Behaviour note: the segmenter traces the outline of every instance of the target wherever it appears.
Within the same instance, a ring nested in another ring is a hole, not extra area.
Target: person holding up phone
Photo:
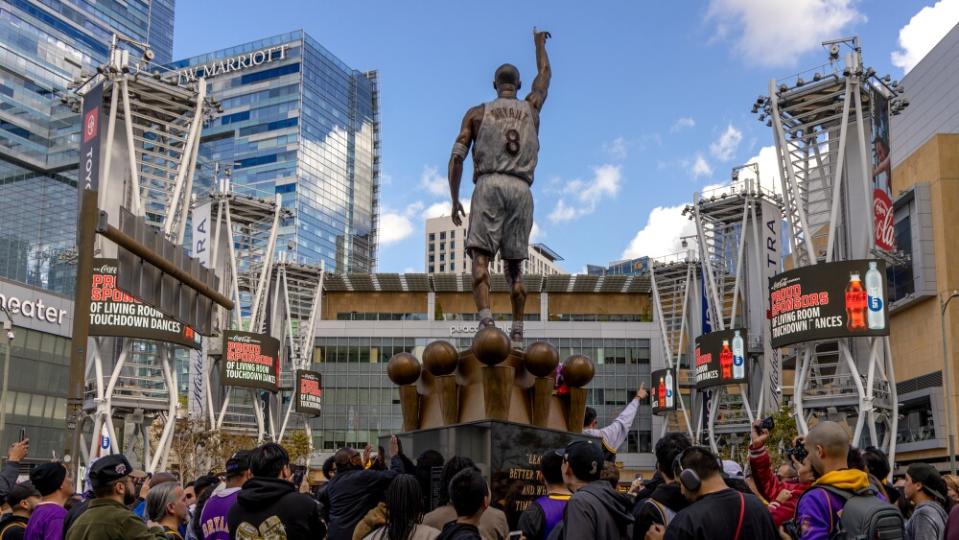
[[[752,475],[757,487],[765,499],[769,501],[768,509],[777,528],[794,517],[799,498],[811,485],[815,478],[810,466],[790,449],[787,453],[791,462],[783,465],[773,474],[771,458],[764,444],[769,436],[769,431],[760,419],[753,424],[751,443],[749,447],[749,458]]]
[[[17,484],[17,480],[19,473],[20,462],[28,455],[29,449],[29,439],[25,438],[23,431],[21,429],[21,439],[17,442],[11,444],[8,450],[7,458],[0,473],[0,501],[5,500],[11,489]]]

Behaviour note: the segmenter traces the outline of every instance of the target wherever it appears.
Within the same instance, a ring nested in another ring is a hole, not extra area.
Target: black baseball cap
[[[18,505],[22,501],[31,497],[41,497],[40,492],[35,488],[31,482],[28,481],[17,484],[11,488],[6,497],[6,502],[9,506],[14,507]]]
[[[227,476],[237,475],[245,471],[250,469],[250,465],[251,451],[245,450],[241,450],[233,454],[228,460],[227,459],[225,470]]]
[[[92,464],[89,475],[93,489],[96,489],[112,482],[124,478],[135,471],[125,456],[121,454],[111,454],[98,459]]]
[[[564,457],[564,461],[568,462],[574,474],[580,480],[589,482],[599,479],[604,466],[604,455],[602,450],[598,444],[590,440],[578,440],[567,445],[565,449],[557,450],[556,454]]]

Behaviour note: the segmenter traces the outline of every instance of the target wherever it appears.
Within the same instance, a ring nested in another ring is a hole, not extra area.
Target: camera
[[[774,417],[770,416],[763,419],[756,427],[757,432],[762,433],[762,431],[770,431],[774,429],[775,423],[773,418]]]
[[[788,536],[794,540],[799,540],[801,537],[801,531],[799,526],[796,520],[792,519],[787,521],[782,524],[782,529]]]
[[[800,463],[804,462],[807,456],[808,456],[808,452],[805,447],[801,439],[797,440],[793,448],[787,448],[786,451],[787,456],[796,461]]]

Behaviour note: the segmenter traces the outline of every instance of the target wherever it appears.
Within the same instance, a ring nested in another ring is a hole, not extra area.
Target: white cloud
[[[695,120],[691,117],[681,117],[674,123],[670,130],[671,132],[675,133],[687,128],[692,128],[696,126]]]
[[[535,243],[542,240],[547,234],[540,228],[538,224],[534,221],[529,238],[529,243]]]
[[[563,195],[558,201],[553,211],[549,214],[548,219],[554,223],[573,220],[594,212],[601,201],[618,193],[622,179],[621,167],[617,165],[605,164],[594,168],[594,177],[587,181],[576,179],[569,181],[562,190]],[[567,204],[567,197],[573,202]]]
[[[959,0],[940,0],[933,5],[924,7],[913,16],[907,24],[900,29],[898,41],[900,49],[891,53],[891,63],[908,73],[959,21]]]
[[[622,254],[623,260],[645,256],[656,257],[682,252],[682,248],[681,237],[695,235],[695,225],[687,216],[681,215],[685,204],[671,207],[657,207],[651,210],[645,225],[634,237]],[[689,245],[694,246],[696,241],[690,241]]]
[[[628,156],[628,143],[621,135],[608,143],[603,143],[603,150],[613,158],[619,160],[625,160]]]
[[[758,163],[759,169],[760,185],[765,189],[777,193],[781,193],[780,171],[775,146],[770,145],[762,147],[757,155],[746,161],[747,164],[752,163]],[[745,168],[740,171],[739,176],[739,180],[751,179],[755,179],[755,172],[750,168]]]
[[[386,246],[397,243],[409,237],[413,230],[413,226],[409,218],[404,215],[397,213],[383,213],[380,217],[379,230],[379,246]]]
[[[451,202],[447,201],[441,202],[434,203],[427,207],[422,214],[423,219],[428,219],[446,216],[451,216]],[[467,214],[469,212],[471,199],[460,200]]]
[[[798,56],[811,50],[817,49],[824,40],[847,34],[852,24],[866,21],[866,17],[856,9],[857,0],[710,0],[706,18],[715,24],[716,38],[721,40],[730,39],[734,41],[734,47],[747,61],[764,66],[775,67],[795,65]]]
[[[734,125],[729,124],[726,129],[715,142],[710,145],[710,153],[715,157],[721,161],[728,161],[733,158],[737,149],[743,138],[742,133]]]
[[[378,241],[381,246],[386,246],[400,242],[404,240],[411,235],[414,229],[413,222],[413,218],[418,214],[423,211],[424,205],[421,201],[415,201],[407,206],[402,212],[392,211],[386,207],[380,216],[378,232]]]
[[[698,179],[701,177],[710,177],[713,173],[712,168],[702,155],[697,155],[694,161],[689,165],[690,171],[694,179]]]
[[[421,187],[428,191],[432,195],[440,196],[445,195],[449,196],[449,186],[448,179],[444,176],[440,175],[436,166],[429,165],[425,166],[421,175],[420,183]]]

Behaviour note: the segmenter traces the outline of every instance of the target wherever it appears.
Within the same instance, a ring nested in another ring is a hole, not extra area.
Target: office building
[[[904,256],[903,263],[888,267],[891,344],[900,406],[897,439],[897,461],[904,464],[913,461],[935,462],[941,469],[948,469],[948,428],[946,408],[957,411],[956,393],[959,352],[959,298],[952,300],[944,310],[943,305],[959,287],[959,238],[955,233],[959,202],[959,88],[959,27],[955,27],[902,80],[910,106],[891,118],[890,135],[895,244]],[[952,396],[946,395],[944,360],[952,365]],[[958,414],[953,413],[951,418],[955,435]]]
[[[0,445],[5,448],[18,438],[21,428],[30,440],[30,452],[28,462],[36,463],[48,461],[56,456],[62,457],[65,423],[73,308],[73,300],[36,288],[29,287],[4,279],[0,279],[0,322],[12,321],[13,340],[9,340],[5,331],[0,346],[0,361],[3,361],[7,346],[11,348],[7,395],[2,404],[5,409],[6,420]]]
[[[649,272],[649,257],[641,257],[638,258],[611,262],[607,267],[596,265],[587,265],[587,274],[596,276],[611,275],[647,275]]]
[[[300,30],[173,62],[170,66],[182,84],[206,77],[208,95],[218,100],[224,112],[203,128],[195,189],[206,190],[229,173],[234,191],[261,197],[283,196],[283,205],[294,210],[296,217],[283,224],[278,250],[289,249],[290,259],[313,265],[325,261],[327,270],[341,272],[371,272],[375,267],[379,171],[378,96],[376,72],[362,72],[349,67]]]
[[[330,275],[325,282],[321,317],[318,323],[313,367],[322,373],[324,389],[323,415],[313,421],[314,445],[320,454],[328,454],[345,445],[360,447],[379,436],[400,431],[401,423],[398,388],[387,379],[386,364],[392,355],[406,351],[420,357],[425,345],[435,340],[447,340],[461,350],[469,347],[478,326],[472,318],[475,311],[469,281],[460,274],[368,274]],[[585,354],[594,361],[597,373],[588,387],[588,405],[597,409],[600,424],[608,425],[632,398],[642,381],[649,385],[650,370],[662,368],[664,360],[658,326],[652,322],[649,279],[622,276],[599,277],[563,274],[546,276],[530,275],[525,278],[529,294],[527,301],[526,344],[545,339],[557,346],[562,360],[573,354]],[[618,457],[628,471],[651,470],[656,460],[651,452],[663,418],[652,415],[648,404],[641,407]],[[510,301],[503,275],[493,275],[492,309],[496,314],[509,312]]]
[[[466,252],[466,234],[469,218],[468,213],[461,226],[457,227],[449,216],[426,219],[425,244],[425,265],[426,273],[467,273],[471,271],[472,260]],[[543,243],[529,244],[529,257],[523,264],[523,271],[527,274],[552,275],[565,273],[556,262],[564,260],[558,254]],[[491,271],[495,273],[504,273],[504,263],[498,254],[491,266]]]
[[[13,0],[1,0],[0,5],[0,42],[4,45],[0,54],[0,67],[4,74],[0,83],[0,276],[36,287],[67,293],[72,292],[74,279],[74,251],[77,207],[76,184],[79,145],[80,117],[61,102],[70,82],[82,76],[90,76],[107,58],[113,33],[118,32],[150,45],[157,61],[168,62],[172,55],[174,0],[131,0],[124,2]]]

